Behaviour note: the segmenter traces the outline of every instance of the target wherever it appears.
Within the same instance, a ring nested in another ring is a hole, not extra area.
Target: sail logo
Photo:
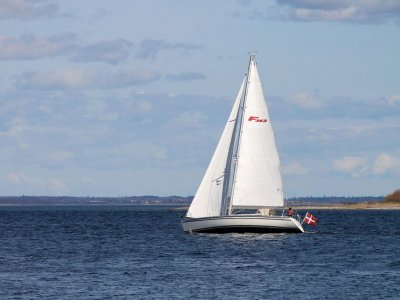
[[[250,116],[248,120],[249,121],[260,122],[264,123],[262,122],[267,122],[267,119],[260,119],[259,117],[255,116]]]

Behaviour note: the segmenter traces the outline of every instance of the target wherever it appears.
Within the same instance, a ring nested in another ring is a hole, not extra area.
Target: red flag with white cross
[[[311,226],[316,226],[318,223],[318,219],[314,216],[308,212],[307,212],[303,220],[303,222],[304,222]]]

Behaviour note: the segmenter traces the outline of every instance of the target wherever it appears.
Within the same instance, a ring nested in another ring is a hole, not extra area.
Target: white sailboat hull
[[[233,215],[229,216],[222,216],[202,218],[184,218],[182,221],[183,230],[190,233],[195,232],[220,233],[224,233],[237,232],[241,233],[246,232],[256,232],[260,233],[275,232],[285,232],[302,233],[304,230],[299,222],[293,218],[285,216],[273,216],[237,215]]]

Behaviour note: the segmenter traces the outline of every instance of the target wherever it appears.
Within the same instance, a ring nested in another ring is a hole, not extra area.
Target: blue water
[[[85,206],[77,207],[60,206],[46,207],[0,207],[0,299],[337,299],[400,299],[400,211],[312,211],[321,221],[317,228],[307,228],[306,234],[258,234],[192,235],[183,233],[180,224],[180,218],[183,212],[167,206]]]

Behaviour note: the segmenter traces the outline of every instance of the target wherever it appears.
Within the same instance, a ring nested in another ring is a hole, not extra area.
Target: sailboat
[[[231,112],[210,163],[191,204],[182,222],[183,230],[190,233],[201,232],[215,233],[238,232],[304,232],[299,220],[294,217],[285,215],[285,209],[282,179],[280,169],[280,162],[276,146],[275,139],[262,89],[255,56],[251,53],[246,76],[242,83]]]

